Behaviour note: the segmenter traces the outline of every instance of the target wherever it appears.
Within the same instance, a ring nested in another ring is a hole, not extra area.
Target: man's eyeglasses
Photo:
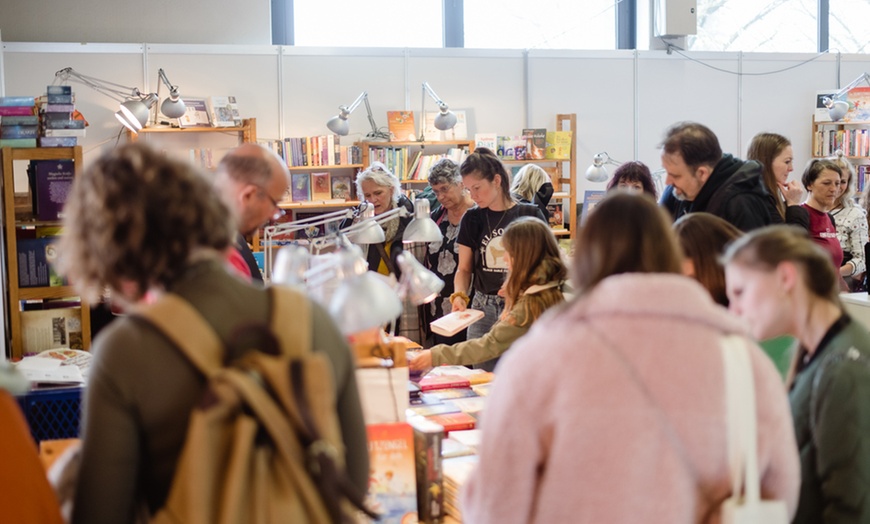
[[[257,186],[261,194],[270,200],[276,212],[271,216],[271,220],[277,220],[286,215],[286,210],[282,209],[279,204],[263,187]]]

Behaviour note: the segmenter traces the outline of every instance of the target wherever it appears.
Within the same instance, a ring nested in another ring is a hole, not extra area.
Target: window
[[[829,0],[829,46],[832,51],[838,51],[844,53],[870,53],[870,26],[866,22],[870,17],[870,4],[865,0]]]
[[[532,2],[525,0],[501,0],[497,2],[486,0],[464,0],[464,47],[469,48],[538,49],[616,49],[616,17],[614,0],[539,0]]]
[[[441,0],[369,0],[365,2],[346,0],[319,1],[315,0],[294,0],[294,43],[298,46],[361,47],[443,47],[442,33],[443,19]]]
[[[688,37],[689,50],[698,51],[790,52],[816,52],[818,45],[817,26],[818,0],[697,0],[698,35]],[[849,0],[853,4],[866,3],[866,0]],[[868,30],[861,28],[866,36]]]

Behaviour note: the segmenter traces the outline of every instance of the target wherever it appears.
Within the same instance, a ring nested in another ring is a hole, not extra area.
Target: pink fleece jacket
[[[465,523],[696,523],[710,515],[709,522],[718,522],[718,505],[731,494],[731,485],[726,443],[724,374],[719,344],[722,335],[745,332],[743,325],[711,300],[706,291],[692,279],[676,275],[628,274],[607,278],[586,296],[537,321],[527,335],[516,342],[495,371],[497,377],[482,420],[483,433],[479,465],[463,492],[463,514]],[[763,497],[785,500],[791,517],[796,509],[800,479],[798,455],[786,392],[774,365],[754,343],[750,345],[757,400],[759,465]],[[658,412],[613,351],[620,350],[651,393]]]

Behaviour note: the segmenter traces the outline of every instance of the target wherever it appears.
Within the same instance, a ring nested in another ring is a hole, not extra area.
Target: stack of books
[[[75,110],[74,96],[70,85],[48,85],[45,97],[40,97],[40,107],[39,111],[42,121],[42,133],[39,140],[41,147],[72,147],[77,145],[78,137],[85,137],[85,120],[73,118],[73,114]]]
[[[479,458],[475,455],[469,455],[451,458],[445,458],[442,462],[442,466],[444,481],[444,507],[446,514],[462,522],[459,496],[462,489],[476,465]]]
[[[0,147],[29,148],[36,147],[38,132],[38,119],[35,115],[35,98],[24,96],[0,97]]]

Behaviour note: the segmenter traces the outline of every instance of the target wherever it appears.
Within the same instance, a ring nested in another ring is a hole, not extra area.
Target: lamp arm
[[[137,87],[131,87],[99,79],[86,75],[82,74],[69,67],[56,71],[56,78],[63,82],[69,81],[71,78],[105,95],[118,100],[123,101],[129,98],[143,97],[140,91]]]
[[[368,108],[368,102],[367,91],[363,91],[350,105],[345,108],[346,112],[349,114],[353,112],[359,105],[364,99]]]
[[[167,86],[170,91],[170,97],[174,99],[178,99],[178,87],[172,84],[168,79],[163,69],[161,67],[158,72],[159,79]]]
[[[852,89],[858,85],[859,83],[863,81],[869,85],[870,85],[870,74],[866,73],[863,73],[847,85],[841,89],[836,93],[830,97],[832,100],[836,100],[840,99],[848,93]]]
[[[281,224],[268,226],[264,229],[264,233],[270,237],[281,235],[303,230],[311,227],[318,226],[347,219],[353,216],[352,211],[346,210],[341,210],[309,218]]]
[[[372,219],[377,225],[381,225],[384,223],[397,216],[402,217],[408,217],[410,214],[405,207],[398,207],[374,217]],[[364,220],[339,230],[338,234],[343,235],[349,235],[365,229],[367,225]]]
[[[448,110],[447,104],[441,100],[428,83],[429,82],[423,82],[423,88],[429,95],[429,96],[433,98],[441,111],[444,112]]]

